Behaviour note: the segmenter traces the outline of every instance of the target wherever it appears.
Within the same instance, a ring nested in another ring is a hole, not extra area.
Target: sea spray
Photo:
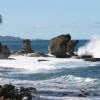
[[[93,35],[92,39],[85,45],[79,48],[77,53],[78,53],[79,56],[86,55],[91,55],[95,58],[100,58],[100,36],[96,35]]]

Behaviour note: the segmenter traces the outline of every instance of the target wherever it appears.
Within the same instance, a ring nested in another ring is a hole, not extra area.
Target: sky
[[[0,14],[2,15],[3,19],[3,23],[4,24],[0,25],[0,35],[7,36],[5,35],[15,36],[23,38],[38,39],[49,39],[58,35],[63,34],[67,34],[67,33],[71,34],[72,38],[75,39],[88,39],[94,34],[100,34],[100,0],[0,0]]]

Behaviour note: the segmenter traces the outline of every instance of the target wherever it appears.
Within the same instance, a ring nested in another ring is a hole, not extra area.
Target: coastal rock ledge
[[[29,88],[19,87],[20,88],[13,86],[15,85],[7,84],[3,84],[5,85],[0,85],[0,100],[32,100],[33,96],[32,93],[36,94],[34,93],[36,93],[36,88],[30,87]],[[34,97],[35,97],[35,96],[34,95]]]

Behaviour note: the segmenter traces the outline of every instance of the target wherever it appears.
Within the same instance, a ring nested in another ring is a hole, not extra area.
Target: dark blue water
[[[39,52],[48,53],[48,44],[49,40],[33,40],[31,41],[31,45],[32,49],[36,52]],[[22,47],[23,43],[23,41],[1,41],[2,44],[7,45],[9,49],[13,52],[18,51],[23,49],[23,45]],[[76,47],[76,51],[78,48],[79,47],[86,44],[88,41],[89,40],[79,40],[79,42],[77,46]]]

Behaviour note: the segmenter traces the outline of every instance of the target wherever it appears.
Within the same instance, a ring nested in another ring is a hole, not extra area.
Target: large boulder
[[[69,57],[70,56],[66,54],[67,50],[67,45],[70,40],[71,40],[71,36],[68,34],[64,35],[61,35],[54,38],[49,41],[48,49],[49,53],[57,57],[61,57],[61,58],[65,57]]]
[[[78,40],[71,40],[71,36],[68,34],[64,35],[61,35],[54,38],[50,40],[48,47],[48,49],[49,53],[57,57],[61,57],[62,58],[67,57],[71,57],[75,55],[74,53],[76,45],[78,44]]]
[[[0,85],[0,100],[34,100],[32,99],[37,100],[36,98],[38,97],[37,91],[36,88],[32,87],[24,88],[26,87],[17,87],[13,85],[9,84],[3,84],[5,85]]]

